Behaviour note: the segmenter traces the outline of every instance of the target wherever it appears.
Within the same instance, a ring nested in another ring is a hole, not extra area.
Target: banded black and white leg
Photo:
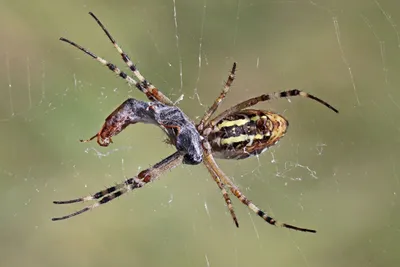
[[[143,76],[129,57],[122,49],[99,19],[91,12],[89,13],[95,20],[105,33],[116,49],[121,56],[123,60],[127,65],[139,81],[143,89],[143,91],[148,97],[152,97],[157,100],[167,105],[175,105],[172,101],[160,91]]]
[[[224,86],[220,94],[216,99],[213,104],[206,112],[200,121],[197,126],[200,131],[203,130],[204,125],[208,123],[208,121],[210,118],[216,111],[226,96],[229,91],[232,84],[235,78],[236,68],[237,65],[235,61],[232,68]]]
[[[238,219],[237,218],[233,208],[232,202],[227,191],[225,186],[221,180],[215,172],[213,172],[211,168],[207,166],[207,161],[204,161],[205,166],[206,164],[207,169],[214,180],[217,184],[220,189],[226,203],[227,207],[236,226],[239,227]]]
[[[204,162],[209,171],[215,173],[221,181],[224,184],[229,187],[231,193],[235,196],[245,205],[251,210],[263,219],[263,220],[272,225],[286,228],[299,231],[307,232],[316,233],[316,230],[298,227],[293,225],[288,224],[279,222],[256,206],[253,202],[248,199],[231,180],[220,168],[215,161],[212,155],[211,148],[210,144],[206,141],[203,142],[204,152]]]
[[[257,97],[251,98],[240,103],[226,110],[211,120],[207,125],[208,126],[213,127],[220,121],[224,118],[230,115],[240,111],[244,109],[255,105],[262,102],[283,98],[298,96],[309,98],[318,102],[335,112],[338,113],[340,112],[335,108],[326,102],[315,96],[305,92],[298,89],[292,89],[287,91],[268,93],[270,94],[264,94]]]
[[[183,157],[182,153],[178,152],[178,151],[166,158],[149,168],[140,172],[137,176],[130,178],[122,182],[91,195],[75,199],[62,201],[53,201],[54,204],[64,204],[81,203],[89,201],[97,201],[91,205],[87,206],[82,209],[70,214],[64,216],[52,218],[53,222],[54,221],[64,220],[94,209],[113,200],[114,199],[119,197],[124,194],[137,188],[141,188],[148,183],[154,181],[168,170],[172,169],[182,164]]]
[[[139,83],[131,77],[128,75],[114,64],[109,62],[83,47],[78,44],[63,37],[61,37],[60,40],[69,44],[77,48],[97,61],[103,65],[123,79],[130,85],[134,86],[142,92],[146,94],[146,89]],[[156,98],[152,98],[148,97],[152,102]]]

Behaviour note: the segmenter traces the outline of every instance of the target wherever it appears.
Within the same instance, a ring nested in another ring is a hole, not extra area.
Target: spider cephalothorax
[[[289,224],[278,222],[260,209],[248,199],[222,170],[218,166],[213,157],[228,159],[242,159],[252,156],[259,155],[282,138],[287,131],[288,121],[281,116],[270,111],[254,109],[246,109],[263,101],[294,96],[300,96],[312,99],[324,105],[333,111],[339,112],[334,108],[324,101],[312,95],[297,89],[266,94],[246,100],[226,110],[212,118],[224,98],[228,92],[235,77],[236,63],[234,63],[223,90],[213,104],[206,112],[198,124],[194,124],[172,101],[145,79],[130,59],[123,51],[103,25],[94,15],[90,13],[106,34],[138,81],[127,75],[114,64],[110,63],[77,44],[64,38],[60,39],[74,46],[101,63],[132,85],[144,93],[151,102],[146,102],[133,99],[128,99],[123,103],[107,117],[103,126],[97,134],[84,142],[97,138],[97,142],[102,146],[108,146],[112,137],[124,130],[127,126],[138,122],[155,124],[164,130],[169,138],[168,142],[176,146],[176,152],[135,176],[106,189],[85,197],[64,201],[54,201],[55,204],[65,204],[97,200],[95,203],[76,212],[62,217],[53,218],[54,221],[66,219],[93,209],[114,199],[133,189],[139,188],[156,179],[169,170],[183,163],[193,165],[203,162],[213,179],[220,189],[234,222],[238,227],[238,223],[226,186],[232,194],[269,224],[296,230],[315,233],[315,230],[297,227]]]

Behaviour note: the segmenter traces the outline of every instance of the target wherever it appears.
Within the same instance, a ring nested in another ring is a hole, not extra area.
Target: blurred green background
[[[203,1],[163,0],[143,1],[40,1],[4,0],[0,5],[0,266],[298,266],[399,266],[400,224],[399,206],[400,110],[400,2],[396,0],[305,0],[283,1],[245,0]],[[238,201],[233,199],[240,226],[235,228],[218,189],[203,166],[184,166],[167,173],[158,181],[86,214],[61,222],[51,222],[50,217],[63,215],[79,209],[83,205],[55,206],[52,200],[69,199],[89,194],[134,175],[172,153],[174,149],[163,142],[164,135],[157,127],[146,125],[134,125],[114,139],[115,143],[104,149],[93,143],[81,144],[77,140],[90,137],[99,130],[106,116],[128,97],[146,98],[99,64],[76,49],[58,41],[61,36],[69,38],[123,68],[124,64],[102,31],[88,14],[92,10],[104,23],[147,78],[173,99],[185,96],[179,105],[192,119],[198,119],[219,93],[233,61],[238,61],[237,78],[222,108],[226,108],[244,99],[264,93],[299,87],[325,100],[340,110],[339,115],[308,99],[295,98],[260,104],[258,108],[274,110],[290,120],[289,132],[280,143],[259,157],[240,161],[217,161],[220,165],[255,203],[281,221],[319,230],[316,235],[290,231],[269,226]]]

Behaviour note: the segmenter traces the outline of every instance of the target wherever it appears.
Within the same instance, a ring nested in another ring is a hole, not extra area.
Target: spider
[[[131,98],[125,101],[107,117],[100,131],[88,140],[79,140],[85,143],[96,138],[99,146],[107,146],[112,142],[112,138],[125,129],[128,125],[140,122],[153,124],[160,127],[168,136],[168,142],[176,147],[177,151],[149,168],[142,171],[135,176],[92,195],[70,200],[52,202],[56,204],[67,204],[90,201],[95,201],[93,204],[71,214],[51,219],[55,221],[64,220],[91,210],[137,188],[141,188],[148,183],[154,181],[167,171],[172,169],[181,164],[195,165],[203,162],[212,178],[220,189],[231,216],[236,226],[240,227],[227,189],[245,205],[269,224],[305,232],[316,233],[316,230],[299,227],[277,221],[259,208],[245,196],[226,174],[220,169],[214,158],[227,159],[243,159],[261,154],[276,143],[285,135],[289,122],[282,116],[270,111],[249,108],[260,102],[281,98],[297,96],[309,98],[322,104],[338,114],[338,110],[319,98],[298,89],[294,89],[266,94],[246,100],[226,110],[212,118],[219,106],[226,96],[235,78],[236,63],[234,63],[227,80],[219,96],[204,114],[199,123],[195,124],[166,96],[145,78],[100,21],[93,13],[89,13],[105,33],[131,71],[138,81],[119,69],[118,67],[68,39],[59,39],[77,48],[93,58],[122,78],[130,85],[134,86],[147,96],[150,102],[141,101]]]

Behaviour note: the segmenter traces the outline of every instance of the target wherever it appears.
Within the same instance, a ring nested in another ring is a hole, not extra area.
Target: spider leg
[[[254,204],[243,194],[241,192],[238,188],[222,170],[218,166],[213,157],[211,153],[211,148],[209,142],[203,142],[204,150],[204,161],[207,167],[211,169],[221,180],[225,184],[230,188],[232,194],[236,196],[242,203],[249,207],[250,211],[251,210],[259,216],[265,221],[269,224],[294,230],[306,232],[316,233],[316,230],[309,229],[303,228],[280,222],[276,220],[263,211]]]
[[[74,42],[62,37],[61,36],[60,40],[69,44],[77,48],[85,53],[105,66],[127,82],[129,85],[133,85],[134,86],[142,92],[146,94],[147,96],[147,90],[139,83],[131,77],[129,76],[124,72],[120,70],[117,66],[98,56],[93,53],[85,48],[79,45]],[[154,99],[149,99],[152,100]]]
[[[75,199],[63,201],[54,201],[53,204],[67,204],[90,201],[91,200],[99,200],[91,205],[87,206],[80,210],[65,216],[52,218],[53,221],[57,221],[67,219],[91,210],[116,198],[124,194],[137,188],[141,188],[148,183],[154,181],[161,175],[167,171],[181,164],[183,159],[183,155],[179,152],[175,152],[175,153],[157,163],[153,166],[147,169],[142,171],[136,176],[128,179],[114,186],[108,188],[104,190],[98,192],[93,195]]]
[[[213,104],[207,111],[204,115],[200,122],[199,121],[198,128],[200,125],[200,129],[206,124],[207,124],[210,118],[216,111],[223,100],[226,96],[235,78],[236,67],[237,65],[235,61],[234,63],[224,87],[221,92],[219,96],[214,102]]]
[[[130,69],[140,82],[140,83],[144,90],[142,90],[150,100],[155,99],[167,105],[174,105],[174,103],[166,96],[156,88],[156,87],[146,80],[136,67],[134,63],[130,60],[129,56],[124,52],[118,44],[98,18],[91,12],[89,13],[95,20],[105,33],[114,46],[122,57],[123,61],[127,64]]]
[[[262,95],[257,97],[251,98],[236,105],[228,109],[217,116],[209,122],[209,125],[214,126],[222,119],[234,113],[244,109],[255,105],[260,102],[273,100],[276,99],[288,97],[299,96],[312,99],[324,105],[338,114],[340,112],[335,108],[326,102],[310,94],[300,90],[296,89],[292,89],[287,91],[277,92]]]
[[[113,193],[120,190],[125,187],[128,186],[134,182],[134,178],[130,178],[124,181],[113,186],[109,187],[94,194],[79,198],[70,200],[60,201],[53,201],[54,204],[69,204],[83,202],[100,199],[103,197]]]
[[[80,210],[65,216],[60,217],[52,218],[53,221],[64,220],[75,216],[98,207],[101,205],[106,203],[124,194],[137,188],[143,187],[147,183],[135,177],[127,180],[117,186],[120,190],[113,191],[107,195],[103,195],[103,196],[100,200],[96,202],[91,205],[87,206]],[[54,201],[53,204],[68,204],[78,202],[83,202],[88,200],[97,199],[101,197],[88,196],[88,197],[65,201]],[[100,195],[104,192],[101,191]],[[104,191],[112,188],[112,187],[109,188]]]
[[[239,227],[239,224],[235,213],[233,207],[231,200],[226,190],[225,186],[221,181],[220,179],[215,173],[210,166],[209,166],[207,161],[204,161],[206,167],[212,177],[217,184],[220,189],[225,201],[232,218],[236,226]]]

